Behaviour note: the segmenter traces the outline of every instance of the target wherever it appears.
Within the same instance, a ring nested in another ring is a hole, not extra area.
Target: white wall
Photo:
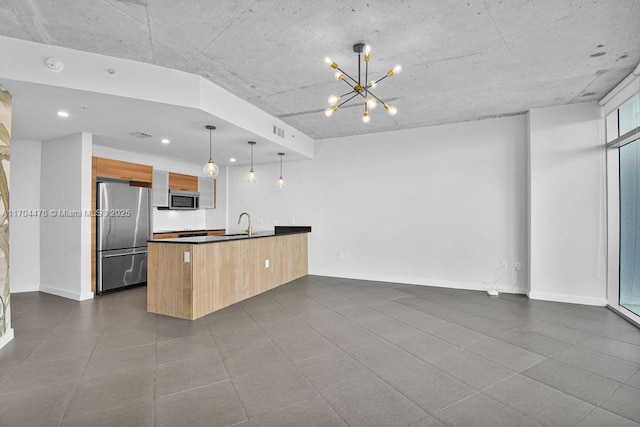
[[[11,293],[38,291],[40,284],[40,218],[36,216],[14,216],[10,220],[10,263],[11,267],[10,282]],[[13,140],[11,147],[11,161],[12,167],[10,184],[11,204],[10,209],[18,214],[29,214],[28,210],[35,211],[40,208],[40,183],[41,143],[36,141]]]
[[[524,274],[516,274],[514,262],[526,262],[526,116],[508,118],[341,138],[323,141],[313,161],[284,162],[284,171],[287,187],[281,191],[274,186],[279,173],[279,164],[256,165],[257,181],[250,185],[246,180],[247,167],[231,167],[229,175],[229,224],[237,229],[246,228],[235,225],[240,211],[251,212],[255,230],[272,229],[274,219],[280,224],[312,225],[314,231],[310,235],[310,273],[325,275],[473,289],[488,289],[493,286],[482,282],[493,282],[500,278],[496,286],[502,290],[525,292]],[[500,271],[501,261],[507,261],[507,269]],[[344,259],[338,259],[338,252],[344,252]]]
[[[530,206],[530,298],[599,305],[606,305],[606,254],[605,229],[606,223],[605,160],[604,137],[600,108],[596,103],[582,103],[572,105],[531,110],[528,115],[530,130],[529,160],[531,169],[529,202]]]
[[[86,213],[90,212],[92,139],[90,134],[83,133],[61,138],[42,142],[40,192],[40,208],[48,212],[48,216],[40,218],[40,290],[46,292],[78,300],[92,298],[91,285],[90,235],[91,219]],[[60,216],[59,210],[80,210],[82,214],[81,218]]]
[[[226,225],[226,176],[224,166],[217,177],[217,209],[201,209],[194,211],[174,211],[153,209],[152,219],[154,231],[196,229],[224,229]],[[202,168],[207,159],[204,159],[202,166],[159,157],[123,151],[93,144],[93,156],[102,157],[143,164],[150,165],[156,169],[179,173],[202,176]]]

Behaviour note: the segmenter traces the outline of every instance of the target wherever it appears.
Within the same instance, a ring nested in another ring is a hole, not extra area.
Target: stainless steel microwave
[[[199,208],[199,192],[189,192],[183,191],[169,190],[169,204],[168,208],[175,210],[195,210]]]

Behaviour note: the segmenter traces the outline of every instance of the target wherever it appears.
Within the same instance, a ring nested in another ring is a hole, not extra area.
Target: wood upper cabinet
[[[198,192],[198,177],[196,176],[182,174],[169,172],[169,190],[177,190],[193,192]]]
[[[152,166],[104,158],[96,157],[96,177],[120,179],[129,181],[140,184],[138,185],[152,187],[152,176],[153,170]]]

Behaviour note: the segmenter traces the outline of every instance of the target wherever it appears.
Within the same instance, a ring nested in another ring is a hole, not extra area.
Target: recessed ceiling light
[[[62,118],[66,118],[69,117],[69,113],[65,111],[61,111],[63,110],[57,112],[57,115]]]
[[[236,158],[230,158],[229,161],[232,162],[236,162]]]
[[[166,138],[165,138],[160,141],[164,144],[169,144],[170,142],[170,140]]]

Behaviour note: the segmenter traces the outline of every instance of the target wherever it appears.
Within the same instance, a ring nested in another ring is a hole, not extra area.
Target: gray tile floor
[[[504,294],[495,298],[478,292],[309,276],[193,322],[145,313],[146,288],[132,289],[80,303],[41,293],[13,294],[14,341],[0,351],[0,426],[125,426],[386,426],[537,426],[542,425],[621,426],[640,425],[640,330],[605,308],[529,300],[522,296]]]

